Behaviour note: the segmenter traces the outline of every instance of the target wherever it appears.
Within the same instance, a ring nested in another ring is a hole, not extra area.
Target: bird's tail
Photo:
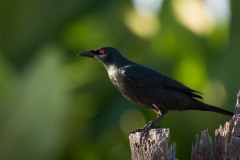
[[[197,108],[195,108],[196,110],[207,111],[217,112],[218,113],[229,116],[233,116],[234,114],[234,113],[220,108],[210,105],[206,104],[196,100],[195,103],[195,105],[193,105]]]

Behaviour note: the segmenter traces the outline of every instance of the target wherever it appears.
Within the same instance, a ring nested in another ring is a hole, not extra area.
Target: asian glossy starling
[[[152,69],[136,63],[129,60],[122,56],[119,51],[114,48],[110,47],[104,47],[99,49],[82,52],[77,55],[89,57],[95,59],[99,61],[103,64],[107,71],[110,79],[113,84],[125,98],[134,103],[154,110],[157,114],[157,118],[147,124],[141,131],[145,132],[155,125],[156,122],[163,118],[166,113],[170,110],[177,110],[181,111],[186,110],[191,110],[210,111],[220,113],[232,117],[233,113],[217,107],[209,105],[197,100],[197,98],[202,99],[201,93],[192,89],[177,81]]]

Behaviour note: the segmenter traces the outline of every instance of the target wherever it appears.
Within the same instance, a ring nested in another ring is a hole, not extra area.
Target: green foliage
[[[95,0],[85,1],[56,1],[52,0],[20,1],[0,1],[0,142],[0,159],[10,160],[15,159],[33,159],[50,160],[57,159],[80,160],[130,159],[130,151],[128,141],[128,133],[143,126],[155,117],[155,113],[151,111],[132,104],[123,98],[111,84],[104,68],[96,61],[76,56],[78,52],[103,46],[112,46],[118,48],[125,56],[134,61],[141,63],[173,77],[194,89],[204,93],[205,102],[233,111],[235,102],[235,96],[239,88],[240,77],[238,73],[240,55],[239,50],[239,21],[237,17],[239,13],[239,2],[233,2],[231,10],[232,16],[231,20],[221,23],[216,23],[213,29],[205,33],[196,32],[181,22],[176,15],[174,7],[171,1],[164,1],[158,16],[148,18],[154,22],[149,25],[145,23],[143,28],[142,18],[129,1],[99,1]],[[230,118],[218,114],[195,111],[178,112],[172,111],[159,124],[164,127],[169,127],[171,131],[171,141],[177,143],[177,158],[182,159],[189,159],[192,145],[196,134],[207,128],[211,134],[214,134],[214,129]],[[160,27],[152,29],[153,25]],[[145,30],[143,35],[141,28]]]

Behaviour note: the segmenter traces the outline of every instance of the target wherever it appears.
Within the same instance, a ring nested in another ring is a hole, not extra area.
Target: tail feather
[[[220,108],[210,105],[206,104],[196,100],[197,101],[194,101],[198,103],[195,103],[197,108],[196,108],[197,110],[206,111],[210,111],[219,113],[225,115],[229,116],[233,116],[234,114],[234,113]]]

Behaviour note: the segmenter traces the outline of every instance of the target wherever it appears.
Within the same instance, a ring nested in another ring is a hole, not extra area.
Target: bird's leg
[[[140,141],[141,142],[142,142],[142,138],[147,136],[148,133],[151,128],[161,128],[161,126],[157,126],[155,125],[159,120],[163,118],[163,115],[158,115],[156,119],[155,117],[155,119],[151,121],[141,129],[139,131],[141,132]]]
[[[154,109],[157,113],[157,117],[153,120],[151,121],[146,125],[142,128],[140,132],[141,132],[140,143],[142,142],[142,138],[147,136],[148,133],[151,128],[158,128],[160,127],[161,129],[161,126],[155,126],[156,123],[163,118],[165,114],[163,114],[164,112],[162,113],[159,109],[154,103],[153,105]]]

